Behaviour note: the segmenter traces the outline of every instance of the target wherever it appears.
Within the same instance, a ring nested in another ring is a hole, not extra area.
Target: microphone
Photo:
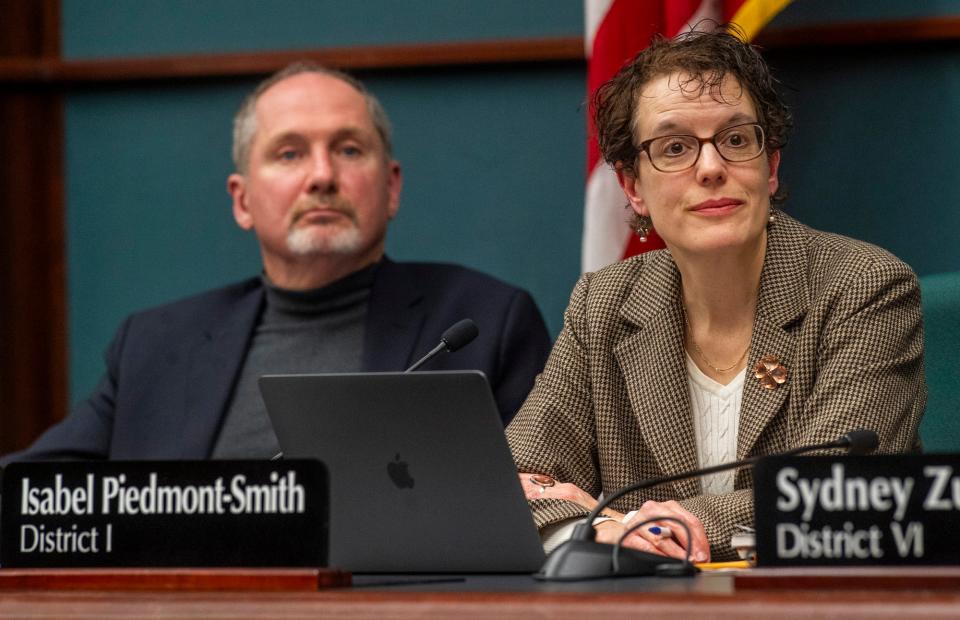
[[[846,434],[837,442],[844,444],[837,447],[848,447],[848,454],[851,456],[857,456],[868,455],[875,451],[879,445],[879,439],[878,435],[875,431],[864,429],[857,429]]]
[[[449,352],[454,352],[473,341],[477,336],[479,332],[477,326],[471,319],[467,318],[460,321],[451,326],[441,335],[440,343],[424,356],[403,372],[408,373],[414,371],[444,351]]]
[[[627,548],[620,549],[619,570],[613,571],[612,552],[615,547],[595,541],[596,531],[592,525],[601,512],[615,500],[629,493],[689,478],[697,477],[745,466],[751,466],[767,456],[793,456],[816,451],[835,448],[848,448],[849,455],[858,456],[869,454],[877,448],[879,441],[877,433],[866,429],[859,429],[847,433],[835,441],[800,447],[777,454],[756,456],[741,460],[654,479],[643,480],[620,489],[600,501],[583,522],[576,525],[571,538],[560,545],[550,553],[536,578],[547,581],[569,581],[587,579],[648,575],[677,576],[693,575],[697,570],[687,560],[679,560]]]

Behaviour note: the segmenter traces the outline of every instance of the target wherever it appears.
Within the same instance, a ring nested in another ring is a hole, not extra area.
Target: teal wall
[[[583,27],[582,0],[62,0],[63,54],[67,58],[247,51],[404,43],[580,35]]]
[[[807,26],[834,23],[864,22],[932,17],[960,14],[960,0],[793,0],[791,4],[770,24],[774,27],[782,26],[786,27]]]
[[[811,226],[869,240],[894,252],[921,274],[960,270],[960,160],[955,147],[960,137],[960,45],[945,46],[887,50],[849,50],[842,53],[809,53],[798,59],[772,53],[771,58],[786,83],[795,114],[795,135],[784,154],[781,178],[792,192],[786,209]]]
[[[388,252],[397,259],[454,261],[484,270],[531,290],[554,333],[578,272],[584,183],[583,63],[359,72],[384,103],[396,126],[396,151],[406,173],[401,212],[388,237]],[[101,354],[122,318],[130,312],[257,273],[260,265],[255,240],[234,226],[224,182],[229,171],[230,117],[255,80],[216,80],[71,89],[66,106],[66,139],[71,398],[80,398],[92,388],[102,371]],[[953,148],[960,138],[960,46],[953,42],[817,52],[773,51],[768,55],[795,107],[797,133],[784,154],[782,178],[793,190],[787,209],[813,226],[870,240],[896,252],[922,274],[960,270],[960,159]],[[382,43],[579,35],[582,31],[581,0],[368,0],[364,2],[308,0],[62,0],[64,56],[81,58],[304,48]],[[919,3],[799,0],[776,20],[785,25],[919,15],[960,14],[960,1]]]
[[[395,259],[449,261],[469,265],[525,287],[533,293],[554,332],[559,330],[562,310],[578,273],[585,161],[583,112],[584,66],[582,62],[358,73],[384,104],[395,126],[395,150],[406,174],[400,214],[388,235],[388,253]],[[132,311],[253,275],[260,269],[255,239],[234,225],[224,181],[232,169],[229,158],[231,116],[256,79],[88,87],[72,90],[66,104],[66,141],[71,400],[85,396],[103,371],[102,353],[123,317]],[[580,0],[329,1],[181,0],[63,0],[64,56],[73,58],[319,47],[337,45],[581,35],[583,26]]]
[[[954,146],[960,139],[960,41],[858,47],[771,51],[766,55],[795,114],[794,135],[784,154],[780,177],[791,192],[786,209],[810,226],[871,241],[894,252],[922,275],[960,270],[960,160]],[[794,27],[821,24],[960,15],[960,0],[795,0],[770,26]]]

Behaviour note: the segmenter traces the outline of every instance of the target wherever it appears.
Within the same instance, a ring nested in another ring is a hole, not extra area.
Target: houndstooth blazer
[[[856,427],[873,429],[880,435],[880,453],[919,450],[917,430],[927,398],[923,367],[923,335],[918,280],[909,267],[881,248],[836,235],[815,231],[780,212],[770,228],[740,414],[737,459],[833,440]],[[548,473],[560,481],[574,483],[595,497],[638,481],[698,468],[685,362],[680,274],[668,251],[662,250],[637,256],[582,277],[573,291],[562,329],[542,375],[506,432],[519,471]],[[729,544],[734,524],[753,524],[752,477],[747,469],[737,471],[734,493],[704,496],[697,478],[627,495],[612,506],[623,512],[638,508],[646,500],[677,500],[703,521],[715,560],[735,556]],[[530,501],[538,527],[587,514],[579,505],[561,499],[542,499]],[[787,381],[774,390],[763,389],[752,373],[758,358],[774,354],[788,370]]]

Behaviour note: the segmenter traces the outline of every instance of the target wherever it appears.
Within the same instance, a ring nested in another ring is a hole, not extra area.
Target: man
[[[266,80],[248,97],[235,117],[233,154],[237,172],[227,178],[235,220],[241,228],[254,231],[259,241],[264,269],[263,276],[130,316],[122,326],[106,354],[107,372],[92,396],[27,450],[4,460],[66,458],[103,459],[269,458],[280,451],[255,382],[264,373],[379,371],[401,371],[433,347],[446,327],[465,317],[475,319],[481,335],[459,352],[435,359],[426,369],[480,369],[490,380],[503,421],[507,423],[531,387],[551,345],[539,312],[529,294],[479,273],[451,265],[394,263],[383,255],[388,222],[397,214],[402,181],[400,165],[392,158],[389,122],[380,104],[360,83],[345,74],[298,62]]]

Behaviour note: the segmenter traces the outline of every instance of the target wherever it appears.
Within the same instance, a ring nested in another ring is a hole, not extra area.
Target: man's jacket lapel
[[[264,300],[264,290],[259,284],[248,292],[222,316],[219,322],[199,327],[197,337],[191,353],[183,410],[184,418],[178,423],[171,420],[173,431],[178,434],[181,451],[180,457],[189,459],[208,457],[246,355]]]
[[[413,357],[427,311],[423,303],[424,294],[416,281],[412,278],[404,267],[384,257],[376,275],[369,302],[366,322],[362,363],[363,370],[373,372],[402,371],[415,361]]]

